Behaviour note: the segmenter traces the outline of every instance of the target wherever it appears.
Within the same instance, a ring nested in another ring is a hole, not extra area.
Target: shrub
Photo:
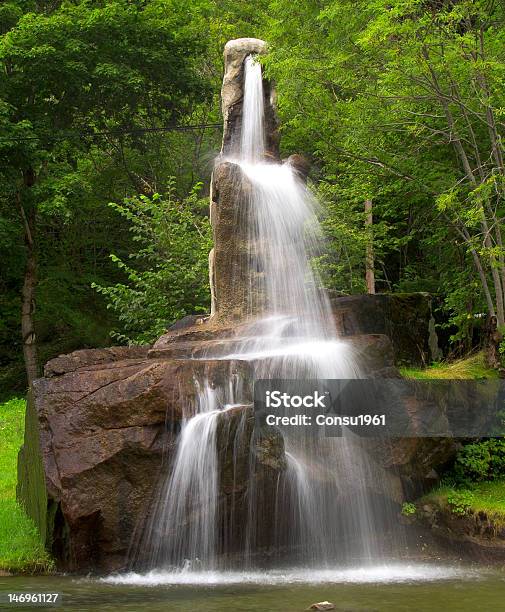
[[[466,445],[457,455],[454,466],[454,475],[457,483],[463,485],[505,477],[505,439],[493,438],[488,440]]]
[[[404,502],[402,505],[401,513],[405,516],[410,516],[416,513],[416,506],[414,503],[408,502]]]
[[[144,344],[152,342],[165,332],[169,325],[188,314],[208,312],[210,301],[208,270],[208,254],[212,245],[210,224],[206,214],[209,202],[198,198],[199,184],[183,201],[176,196],[175,181],[171,181],[167,192],[163,197],[157,193],[150,198],[143,195],[127,199],[121,204],[110,204],[118,213],[129,221],[131,234],[139,249],[129,255],[129,261],[124,261],[112,253],[111,258],[126,276],[127,282],[108,286],[93,283],[92,287],[105,297],[108,309],[112,309],[117,315],[120,327],[112,332],[111,336],[122,343],[135,344]]]
[[[452,512],[457,515],[462,516],[466,514],[471,506],[474,499],[474,495],[472,491],[466,490],[461,490],[459,491],[453,491],[448,494],[447,499]]]

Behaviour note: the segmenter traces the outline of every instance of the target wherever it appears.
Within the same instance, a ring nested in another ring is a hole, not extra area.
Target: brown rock
[[[432,312],[430,295],[425,293],[385,294],[357,295],[336,297],[332,298],[332,306],[338,329],[343,336],[359,334],[381,334],[389,337],[393,345],[395,364],[423,365],[440,357]]]
[[[83,368],[103,364],[108,364],[126,359],[142,359],[146,357],[149,347],[147,346],[139,347],[112,347],[100,349],[89,349],[79,350],[65,355],[61,355],[47,362],[44,368],[44,376],[49,377],[73,371],[79,368]]]
[[[302,181],[306,182],[310,169],[310,162],[302,155],[298,154],[294,154],[289,156],[285,163],[289,164],[297,173]]]
[[[334,610],[336,606],[332,603],[327,601],[322,601],[324,602],[315,603],[311,605],[308,609],[311,610],[323,611]]]
[[[103,351],[82,351],[63,357],[48,365],[49,377],[35,381],[27,417],[26,440],[19,459],[20,483],[18,496],[53,551],[62,569],[111,571],[124,567],[133,531],[145,513],[160,471],[163,451],[172,447],[180,419],[194,410],[195,386],[193,377],[208,378],[211,384],[221,385],[233,375],[244,377],[247,364],[221,361],[199,361],[138,359],[138,349],[109,350],[112,360],[105,363]]]
[[[249,306],[255,293],[260,291],[261,272],[254,269],[250,264],[250,249],[248,225],[248,210],[251,203],[251,184],[237,164],[225,162],[219,164],[214,171],[211,194],[211,218],[214,246],[210,260],[210,275],[212,291],[212,317],[219,321],[228,320],[242,320],[249,314]]]

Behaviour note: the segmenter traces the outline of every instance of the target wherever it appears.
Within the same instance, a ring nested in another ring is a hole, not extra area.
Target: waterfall
[[[174,565],[182,559],[195,563],[204,558],[208,567],[214,566],[217,536],[216,529],[217,503],[217,467],[216,428],[220,409],[215,390],[206,383],[198,396],[198,412],[183,423],[176,455],[170,478],[158,501],[159,510],[156,514],[156,536],[152,543],[152,562]],[[193,513],[192,528],[176,533]],[[174,544],[166,550],[163,543],[168,538]]]
[[[258,87],[258,82],[262,83],[261,65],[256,60],[250,55],[246,57],[244,64],[244,93],[243,114],[242,119],[243,123],[241,135],[241,158],[251,164],[263,159],[265,151],[264,136],[264,106],[263,91],[262,87]]]
[[[311,256],[317,252],[321,231],[317,219],[317,201],[292,166],[265,160],[263,79],[260,64],[249,54],[244,63],[245,79],[241,138],[238,152],[229,160],[239,165],[252,188],[247,214],[237,222],[247,223],[250,249],[248,265],[254,265],[261,275],[261,288],[250,289],[250,320],[232,350],[208,355],[212,359],[249,362],[255,379],[349,379],[363,376],[350,345],[338,338],[333,319],[330,302],[310,264]],[[219,432],[227,414],[245,403],[244,387],[231,383],[225,388],[215,388],[208,379],[196,380],[197,400],[182,423],[174,459],[168,467],[143,538],[143,545],[150,553],[149,567],[214,569],[236,567],[238,563],[231,553],[237,552],[243,566],[250,565],[262,538],[261,507],[268,496],[257,489],[254,476],[257,468],[253,450],[248,454],[249,486],[245,498],[248,508],[240,515],[245,523],[237,526],[234,486],[240,449],[254,447],[254,434],[248,431],[244,416],[226,444],[233,447],[233,479],[231,500],[220,500]],[[371,494],[369,484],[381,482],[382,475],[354,436],[349,433],[340,438],[315,436],[295,427],[293,432],[283,431],[286,468],[276,483],[271,543],[278,551],[289,550],[286,557],[279,556],[279,563],[300,563],[323,567],[358,559],[362,562],[379,559],[381,553],[376,536],[390,510],[385,502]],[[239,550],[228,546],[237,530],[241,535]],[[261,317],[252,316],[260,310]]]

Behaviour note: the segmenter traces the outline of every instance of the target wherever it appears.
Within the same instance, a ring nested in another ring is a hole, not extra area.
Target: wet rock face
[[[219,450],[220,480],[219,514],[222,524],[222,532],[227,534],[227,554],[242,553],[248,544],[259,554],[263,550],[271,549],[275,530],[274,520],[277,489],[280,475],[286,472],[287,463],[284,451],[284,441],[280,432],[271,428],[266,431],[258,431],[254,429],[255,420],[252,404],[235,408],[223,414],[217,429],[217,446]],[[255,516],[251,517],[249,513],[249,504],[251,495],[257,500]],[[252,519],[253,525],[249,530],[250,542],[246,542],[246,525],[250,525]]]
[[[485,512],[468,511],[462,514],[457,514],[452,511],[449,505],[439,500],[422,504],[418,509],[414,520],[423,526],[429,528],[435,539],[451,551],[455,551],[481,562],[501,563],[505,562],[505,526]]]
[[[224,55],[225,71],[221,93],[224,124],[222,151],[222,156],[235,156],[239,150],[242,120],[242,106],[244,91],[244,60],[249,55],[261,55],[266,53],[267,49],[266,43],[260,39],[250,38],[243,38],[229,41],[225,46]],[[278,120],[275,108],[275,92],[270,82],[264,78],[263,82],[265,117],[265,137],[266,151],[269,156],[275,159],[279,159],[279,143]]]
[[[212,316],[221,321],[226,320],[239,321],[254,313],[249,313],[249,304],[259,302],[252,299],[252,294],[258,292],[261,285],[261,272],[251,265],[248,216],[251,203],[252,186],[237,164],[225,162],[216,167],[213,176],[210,207],[214,246],[210,261],[210,274],[212,293]]]

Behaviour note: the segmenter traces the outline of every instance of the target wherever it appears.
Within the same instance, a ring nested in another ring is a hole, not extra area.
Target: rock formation
[[[62,567],[69,570],[113,570],[124,566],[131,535],[143,514],[147,512],[162,463],[163,451],[173,446],[183,416],[189,416],[194,406],[194,376],[207,376],[213,385],[223,384],[233,375],[244,377],[247,364],[218,361],[163,360],[147,359],[147,349],[114,348],[110,349],[80,351],[56,359],[46,364],[45,377],[34,382],[29,399],[26,440],[19,459],[20,474],[18,495],[24,502],[30,515],[35,518]],[[41,472],[45,474],[45,483],[35,479]]]
[[[379,333],[388,336],[393,344],[395,363],[413,366],[422,366],[440,358],[440,354],[433,315],[430,295],[425,293],[412,293],[408,294],[384,294],[343,296],[333,298],[332,307],[339,332],[344,336],[351,336],[357,334]]]
[[[209,257],[210,280],[212,300],[211,317],[221,322],[228,321],[240,321],[249,315],[249,291],[258,287],[258,272],[250,265],[247,222],[248,208],[251,203],[251,186],[238,164],[224,161],[217,164],[213,174],[211,194],[210,215],[213,231],[213,248]]]
[[[244,79],[243,78],[245,58],[249,55],[262,55],[266,53],[267,47],[266,43],[260,39],[250,38],[240,38],[242,39],[231,40],[225,45],[224,54],[224,75],[221,94],[222,112],[224,123],[223,140],[221,153],[222,157],[232,157],[237,155],[240,139],[242,120],[242,108]],[[275,92],[270,82],[264,78],[263,86],[264,94],[265,124],[265,145],[267,154],[272,158],[279,159],[279,143],[278,120],[275,108]]]
[[[19,498],[37,524],[62,569],[70,571],[114,571],[125,567],[132,534],[148,513],[162,464],[164,449],[170,458],[183,415],[191,413],[195,397],[194,377],[206,375],[218,385],[231,376],[250,378],[247,362],[203,359],[204,354],[222,345],[227,351],[240,332],[240,325],[220,329],[198,324],[168,332],[152,349],[123,347],[80,351],[51,360],[45,367],[45,376],[34,383],[29,399],[25,443],[19,457]],[[393,479],[391,468],[399,467],[409,480],[423,481],[434,467],[446,461],[454,451],[454,444],[414,439],[394,441],[381,460]],[[391,343],[385,335],[357,335],[349,339],[360,356],[360,361],[371,376],[397,376]],[[223,444],[220,457],[222,472],[220,494],[224,508],[230,508],[226,500],[233,492],[238,519],[245,510],[241,500],[246,493],[249,475],[245,461],[250,449],[246,446],[236,468],[235,478],[231,478],[232,448]],[[258,444],[256,454],[261,467],[256,476],[263,484],[261,490],[266,491],[285,467],[280,444],[272,440]],[[268,525],[272,515],[266,502],[262,507],[265,512],[263,538],[268,543]],[[231,414],[223,423],[222,428],[237,427]],[[241,533],[239,528],[235,534],[239,549]],[[399,480],[393,488],[397,491],[401,485]]]
[[[248,291],[257,292],[261,275],[250,262],[248,243],[248,207],[251,201],[251,186],[238,165],[232,161],[240,152],[240,143],[244,90],[244,60],[249,55],[263,55],[266,51],[266,43],[260,39],[244,38],[230,41],[225,45],[224,56],[225,71],[221,93],[224,127],[221,154],[217,160],[211,183],[210,208],[214,247],[209,256],[209,270],[211,290],[211,316],[221,320],[238,321],[251,314],[248,310],[249,304]],[[263,83],[265,115],[264,119],[266,156],[279,161],[279,143],[278,122],[275,106],[275,92],[270,82],[264,78]]]
[[[265,53],[265,43],[256,39],[239,39],[225,45],[225,75],[222,95],[225,126],[222,155],[215,168],[212,184],[211,206],[214,246],[209,262],[212,285],[212,317],[190,317],[166,333],[151,347],[86,350],[59,357],[47,363],[43,377],[32,385],[27,413],[25,442],[19,456],[19,498],[53,552],[61,569],[82,572],[90,570],[104,572],[125,568],[133,533],[141,529],[149,510],[160,472],[170,464],[183,417],[190,416],[195,408],[195,378],[209,380],[210,385],[222,385],[231,377],[239,377],[250,392],[250,366],[246,361],[216,358],[231,353],[241,337],[249,301],[247,293],[255,290],[261,273],[249,261],[244,225],[238,222],[250,203],[250,186],[238,166],[228,159],[235,153],[242,119],[243,63],[246,55]],[[237,419],[242,419],[246,439],[251,439],[252,417],[250,406],[243,405],[224,415],[218,431],[220,485],[218,495],[224,521],[231,522],[230,512],[236,512],[228,550],[239,549],[248,486],[255,486],[262,499],[258,543],[266,547],[271,541],[273,487],[286,466],[282,441],[275,433],[256,437],[237,454],[224,442],[237,428]],[[400,301],[394,311],[385,309],[374,319],[374,305],[383,298],[374,295],[376,302],[350,298],[334,305],[336,321],[359,356],[361,366],[369,376],[397,377],[394,352],[403,359],[411,338],[404,330],[416,316],[416,305],[406,320]],[[395,481],[396,501],[401,501],[402,480],[390,468],[400,467],[410,480],[424,481],[435,466],[448,460],[455,445],[435,443],[433,451],[426,454],[426,442],[392,441],[389,450],[377,452],[384,474]],[[267,154],[278,159],[278,132],[273,88],[264,82]],[[429,319],[426,308],[421,316],[420,332],[425,347]],[[289,160],[303,177],[308,167],[299,156]],[[252,472],[248,462],[253,455],[256,465]]]
[[[498,563],[502,565],[505,561],[505,528],[502,522],[490,513],[483,511],[478,512],[469,510],[458,514],[454,512],[450,505],[439,499],[426,500],[420,500],[418,509],[415,516],[410,522],[429,528],[435,539],[451,552],[470,557],[484,563]]]

